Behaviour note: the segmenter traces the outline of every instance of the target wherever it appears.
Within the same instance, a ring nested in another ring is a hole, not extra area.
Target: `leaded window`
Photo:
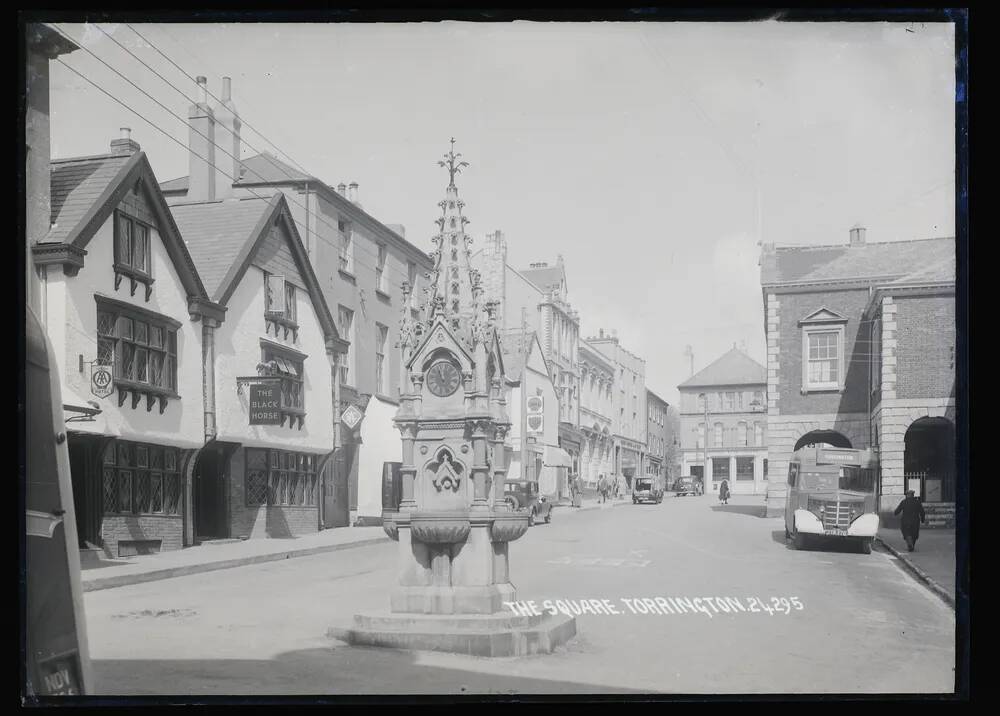
[[[146,286],[145,297],[148,302],[153,284],[151,248],[150,237],[151,233],[149,225],[121,211],[115,211],[114,216],[113,267],[115,274],[115,289],[117,290],[123,277],[129,277],[131,284],[131,295],[134,295],[138,283],[142,283]]]
[[[152,398],[161,397],[161,412],[165,406],[165,397],[177,397],[177,322],[143,311],[134,311],[124,306],[98,300],[97,313],[97,352],[96,363],[111,368],[116,386],[123,392],[120,403],[124,401],[124,392],[129,390],[151,397],[146,409],[152,409]]]
[[[174,515],[180,512],[181,482],[179,452],[176,448],[116,440],[108,447],[104,457],[103,478],[103,491],[104,513],[109,514],[153,514]]]
[[[271,505],[290,506],[315,506],[317,502],[317,467],[315,455],[285,451],[246,448],[246,457],[245,496],[247,506]]]

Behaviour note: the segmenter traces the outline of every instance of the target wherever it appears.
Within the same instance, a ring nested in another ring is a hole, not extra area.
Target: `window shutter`
[[[266,275],[266,287],[267,293],[266,312],[271,315],[284,315],[286,294],[285,283],[285,277],[281,275]]]

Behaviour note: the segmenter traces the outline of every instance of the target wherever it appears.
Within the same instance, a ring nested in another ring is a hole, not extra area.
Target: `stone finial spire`
[[[471,237],[466,234],[465,225],[470,222],[463,214],[464,203],[459,197],[454,177],[470,164],[460,160],[462,155],[454,152],[454,141],[452,137],[450,150],[438,164],[449,171],[449,182],[444,199],[438,204],[443,213],[436,221],[439,232],[432,240],[436,248],[432,253],[435,263],[431,295],[427,298],[431,308],[425,314],[431,323],[439,316],[443,317],[451,329],[471,346],[474,341],[471,324],[480,311],[480,292],[472,270],[470,258]]]

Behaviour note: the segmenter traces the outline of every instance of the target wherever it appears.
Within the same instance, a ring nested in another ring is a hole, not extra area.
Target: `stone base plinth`
[[[504,608],[503,602],[514,600],[517,594],[512,584],[508,583],[476,586],[396,586],[390,594],[390,609],[393,613],[439,615],[457,614],[486,615],[501,612]]]
[[[486,657],[507,657],[551,653],[557,646],[564,644],[576,635],[575,619],[564,615],[516,616],[506,611],[494,614],[466,615],[442,615],[389,613],[356,614],[352,624],[328,628],[327,636],[358,646],[371,646],[401,649],[439,651]]]

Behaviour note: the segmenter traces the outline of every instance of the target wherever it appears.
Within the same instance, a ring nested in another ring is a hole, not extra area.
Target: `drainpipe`
[[[203,385],[204,407],[204,424],[205,442],[207,443],[215,439],[217,432],[215,409],[215,374],[214,365],[215,359],[214,330],[219,324],[214,318],[202,317],[202,324],[203,339],[202,343],[203,353]]]

